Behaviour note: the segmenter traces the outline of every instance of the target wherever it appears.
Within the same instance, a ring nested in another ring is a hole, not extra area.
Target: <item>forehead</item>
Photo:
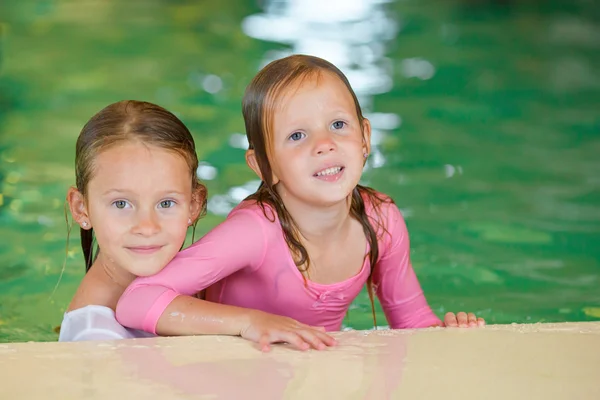
[[[298,78],[284,87],[279,89],[279,93],[275,95],[275,111],[281,112],[289,111],[290,108],[300,107],[306,109],[316,101],[321,101],[321,106],[342,107],[355,107],[354,100],[349,90],[343,81],[338,76],[331,72],[327,71],[319,71]]]
[[[190,186],[190,174],[189,167],[184,157],[177,152],[138,142],[126,142],[111,147],[99,153],[93,162],[92,176],[90,182],[90,188],[95,187],[129,189],[134,190],[149,191],[186,186]]]

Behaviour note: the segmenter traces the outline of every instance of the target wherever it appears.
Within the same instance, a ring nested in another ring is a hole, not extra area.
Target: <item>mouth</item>
[[[149,246],[138,246],[126,247],[126,249],[134,253],[139,254],[145,255],[148,254],[152,254],[158,251],[164,247],[163,245],[153,245]]]
[[[320,180],[329,181],[337,181],[342,175],[346,167],[337,165],[339,166],[334,166],[323,169],[312,175]]]

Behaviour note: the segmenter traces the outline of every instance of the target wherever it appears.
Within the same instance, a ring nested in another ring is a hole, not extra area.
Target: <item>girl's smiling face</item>
[[[322,205],[334,204],[347,198],[358,183],[362,174],[365,158],[370,149],[370,125],[367,118],[360,122],[352,95],[342,81],[336,76],[328,72],[322,72],[317,75],[307,77],[287,89],[281,94],[280,103],[273,113],[271,143],[271,164],[278,192],[285,201],[295,199],[307,204]]]
[[[75,205],[93,228],[100,250],[99,259],[106,264],[121,268],[138,276],[147,276],[160,271],[175,255],[180,249],[185,239],[188,226],[199,216],[201,199],[193,191],[190,169],[184,158],[180,154],[136,141],[129,141],[117,146],[113,146],[99,153],[94,161],[92,176],[89,182],[85,198]]]

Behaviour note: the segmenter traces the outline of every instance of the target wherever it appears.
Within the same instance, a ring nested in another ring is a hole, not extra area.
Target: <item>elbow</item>
[[[115,317],[118,323],[123,326],[134,329],[142,329],[143,311],[139,300],[138,292],[130,286],[122,295],[118,301],[115,310]]]
[[[174,298],[178,296],[178,292],[163,286],[153,286],[141,285],[136,287],[130,286],[121,297],[117,303],[115,315],[118,322],[122,325],[129,328],[141,330],[156,334],[156,326],[161,316],[164,311]]]
[[[133,321],[131,320],[128,312],[125,311],[128,309],[127,303],[128,305],[128,299],[125,297],[121,297],[118,302],[115,309],[115,317],[118,323],[125,327],[136,328],[133,326]]]

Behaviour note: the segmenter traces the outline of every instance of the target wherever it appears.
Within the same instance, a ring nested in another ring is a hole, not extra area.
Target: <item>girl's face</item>
[[[94,230],[102,261],[124,269],[138,276],[147,276],[160,271],[175,255],[180,249],[185,239],[188,225],[199,216],[200,200],[192,192],[192,183],[188,165],[182,156],[174,152],[137,142],[129,142],[123,145],[112,147],[100,153],[94,161],[92,177],[88,184],[88,192],[82,204],[83,211]]]
[[[331,205],[346,199],[359,182],[364,165],[364,154],[370,151],[370,124],[366,119],[361,123],[358,118],[353,98],[344,83],[336,76],[324,71],[319,77],[308,78],[288,89],[281,97],[279,108],[275,110],[273,118],[272,167],[277,189],[284,201],[296,200],[302,203],[316,205]]]

